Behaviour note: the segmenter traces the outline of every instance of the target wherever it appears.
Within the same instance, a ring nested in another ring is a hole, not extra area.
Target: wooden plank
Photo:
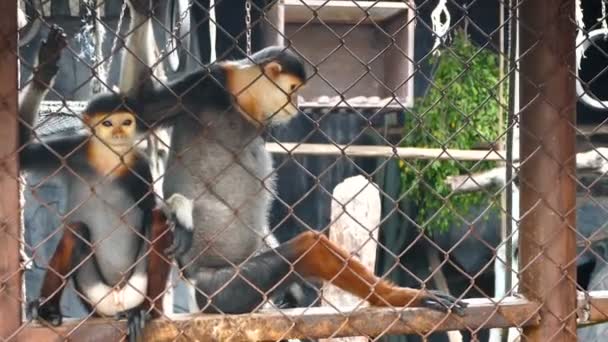
[[[379,308],[371,307],[355,310],[351,308],[335,308],[319,307],[278,310],[266,310],[260,313],[237,315],[203,314],[178,314],[150,322],[144,336],[144,341],[248,341],[272,341],[293,338],[303,338],[346,337],[364,333],[369,336],[375,336],[395,334],[425,334],[431,331],[460,330],[474,330],[494,327],[525,326],[538,324],[539,316],[535,313],[539,305],[517,297],[507,297],[501,300],[481,299],[466,299],[470,304],[464,317],[459,317],[425,309],[415,308]],[[73,331],[70,341],[107,340],[116,340],[125,328],[124,323],[105,319],[89,319],[87,325],[82,325],[80,321],[66,320],[64,325],[53,329],[54,333],[48,328],[35,324],[31,324],[19,333],[19,341],[64,341],[59,336],[68,336],[68,332]]]
[[[331,205],[331,220],[332,224],[329,230],[329,239],[335,242],[353,255],[369,269],[375,269],[379,225],[381,218],[381,211],[380,194],[376,185],[360,175],[359,176],[349,177],[335,187],[333,191]],[[368,303],[330,284],[327,284],[323,293],[323,306],[347,307],[352,306],[366,307]],[[366,336],[321,340],[328,342],[364,342],[368,341]]]
[[[445,181],[452,191],[457,192],[468,192],[477,191],[492,186],[504,186],[506,178],[506,166],[502,166],[478,173],[452,176],[448,176]],[[585,173],[604,174],[608,171],[608,148],[604,147],[599,147],[592,150],[578,153],[576,155],[576,166],[578,177]],[[520,168],[520,162],[515,162],[512,167],[516,169]]]
[[[19,328],[21,324],[21,288],[20,245],[21,235],[20,198],[18,178],[19,177],[18,162],[15,156],[15,152],[18,148],[18,123],[17,119],[18,99],[17,86],[18,82],[17,39],[17,1],[0,1],[0,116],[2,120],[0,127],[0,160],[2,165],[0,169],[0,230],[0,318],[0,340],[9,339]]]
[[[578,325],[581,326],[589,325],[608,321],[608,291],[591,291],[589,292],[578,292],[578,302],[577,306],[579,311],[578,318]]]
[[[415,68],[414,63],[414,49],[413,45],[415,24],[414,11],[408,11],[406,15],[395,15],[390,19],[385,21],[382,26],[385,33],[377,31],[376,34],[381,35],[388,34],[395,39],[390,45],[384,53],[385,55],[384,66],[385,84],[388,89],[383,89],[382,95],[390,97],[395,96],[401,100],[405,107],[412,107],[414,102],[413,94],[414,72]]]
[[[327,1],[321,0],[282,0],[285,7],[285,21],[288,23],[304,23],[308,22],[315,16],[315,12],[326,23],[335,23],[348,24],[367,23],[371,22],[380,23],[396,15],[404,14],[410,8],[405,2],[371,1],[367,1],[331,0]]]
[[[310,144],[288,143],[280,143],[267,143],[266,148],[272,153],[286,154],[323,155],[342,155],[354,157],[380,157],[410,159],[427,159],[473,161],[483,160],[490,161],[494,161],[505,160],[506,151],[479,150],[468,150],[421,148],[361,145]]]

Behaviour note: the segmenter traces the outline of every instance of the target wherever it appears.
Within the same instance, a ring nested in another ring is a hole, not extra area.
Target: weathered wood
[[[591,291],[586,294],[583,292],[578,292],[578,303],[577,307],[579,312],[577,325],[582,326],[608,321],[608,291]]]
[[[320,19],[327,23],[355,24],[376,23],[380,23],[396,15],[403,14],[409,9],[408,5],[404,2],[382,1],[359,1],[355,2],[350,0],[345,1],[339,0],[282,0],[285,7],[285,18],[286,22],[295,23],[308,23],[315,15],[314,10]]]
[[[446,184],[450,186],[451,190],[459,193],[464,192],[477,191],[484,188],[492,186],[504,186],[506,177],[506,168],[503,166],[489,170],[469,175],[465,175],[451,176],[446,178]],[[608,148],[604,147],[599,147],[589,151],[581,152],[576,154],[576,164],[577,172],[591,172],[601,174],[608,172]],[[519,163],[514,163],[513,168],[519,168]]]
[[[315,155],[342,155],[362,157],[385,157],[390,158],[413,159],[463,160],[473,161],[480,160],[495,161],[504,159],[504,151],[461,150],[451,149],[420,148],[400,147],[380,146],[358,145],[309,144],[287,143],[267,143],[266,146],[271,153],[281,153]]]
[[[393,37],[395,41],[390,43],[385,52],[386,56],[386,61],[384,64],[385,83],[386,87],[382,93],[382,95],[392,98],[394,96],[402,101],[405,107],[412,107],[414,102],[413,95],[413,87],[407,85],[413,80],[415,69],[412,56],[408,56],[404,51],[414,51],[414,39],[415,6],[414,1],[391,2],[391,4],[396,4],[403,5],[412,9],[396,14],[381,24],[385,32],[376,34],[388,34]]]
[[[330,219],[332,223],[329,232],[329,239],[346,249],[369,269],[375,269],[379,225],[381,217],[381,211],[380,194],[376,185],[360,175],[359,176],[349,177],[335,187],[332,195]],[[354,306],[364,307],[368,306],[366,302],[341,290],[334,286],[327,284],[323,293],[323,306],[343,307]],[[320,341],[364,342],[368,341],[366,336],[337,339],[326,339]]]
[[[0,340],[7,340],[21,327],[21,289],[20,244],[21,236],[20,197],[18,177],[19,177],[18,162],[15,155],[18,148],[18,123],[17,119],[18,101],[17,85],[18,81],[17,40],[17,1],[0,1],[0,116],[2,120],[0,127],[0,195],[0,260],[0,318]]]
[[[449,186],[451,190],[457,193],[471,192],[493,186],[501,186],[505,184],[506,174],[506,166],[501,166],[487,171],[467,175],[469,174],[462,175],[448,176],[444,182]]]
[[[536,325],[540,319],[536,312],[539,306],[522,298],[508,297],[501,300],[479,299],[468,299],[469,306],[464,317],[450,316],[426,309],[414,308],[404,309],[371,307],[355,310],[344,308],[337,309],[325,307],[263,311],[259,313],[238,315],[202,314],[189,315],[185,314],[173,315],[149,323],[143,340],[148,342],[165,341],[274,341],[282,339],[307,337],[311,338],[342,337],[357,335],[363,333],[372,337],[389,334],[425,334],[431,331],[460,330],[476,330],[482,328]],[[112,320],[102,319],[88,319],[86,325],[81,325],[80,321],[68,320],[61,327],[53,328],[56,335],[48,328],[33,323],[20,332],[18,341],[64,341],[60,336],[66,336],[73,330],[70,341],[108,340],[117,340],[125,330],[124,322],[118,323]]]

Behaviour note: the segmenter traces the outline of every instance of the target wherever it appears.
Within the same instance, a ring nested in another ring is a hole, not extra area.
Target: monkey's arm
[[[38,53],[36,66],[33,72],[33,77],[25,87],[19,94],[19,115],[21,120],[20,125],[20,138],[22,144],[26,141],[30,139],[32,127],[37,119],[40,105],[46,96],[59,70],[58,63],[62,51],[67,45],[67,37],[62,28],[54,24],[50,29],[46,40],[42,41],[41,46]]]
[[[155,209],[151,212],[150,231],[150,237],[151,247],[147,262],[148,287],[146,297],[145,309],[151,309],[151,317],[156,318],[161,316],[163,312],[163,298],[170,272],[172,261],[165,251],[171,244],[172,238],[172,234],[166,222],[166,218],[163,214],[161,210]]]
[[[62,322],[62,314],[60,308],[60,302],[63,292],[68,281],[68,277],[87,255],[92,252],[89,247],[89,234],[88,227],[83,223],[75,222],[66,225],[65,230],[53,255],[50,261],[41,286],[40,297],[27,304],[27,310],[33,319],[41,319],[48,322],[54,326],[59,326]]]
[[[140,112],[136,114],[142,122],[142,129],[146,129],[153,126],[165,124],[173,119],[178,115],[198,116],[203,108],[220,103],[225,107],[222,102],[226,96],[222,88],[221,83],[216,83],[216,77],[213,73],[206,70],[199,70],[183,77],[163,84],[159,84],[137,95],[135,99],[139,106]]]
[[[67,159],[76,160],[75,156],[79,156],[83,153],[86,153],[82,150],[88,137],[84,135],[76,135],[74,136],[60,136],[38,142],[30,141],[19,151],[20,169],[27,171],[34,170],[39,171],[52,172],[59,171],[63,164],[67,164]]]
[[[119,88],[122,93],[132,96],[140,92],[149,91],[155,83],[156,79],[164,80],[165,76],[162,68],[162,64],[156,60],[159,54],[158,47],[155,41],[151,17],[152,15],[151,0],[128,0],[128,5],[130,10],[131,18],[129,29],[125,41],[125,48],[123,53],[119,83]]]

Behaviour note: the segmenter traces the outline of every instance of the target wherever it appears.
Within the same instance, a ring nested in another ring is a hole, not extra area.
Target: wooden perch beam
[[[585,293],[581,292],[578,292],[578,302],[579,314],[578,325],[581,326],[599,323],[600,322],[605,322],[608,318],[608,291],[593,291],[588,293],[590,295],[585,299]]]
[[[364,334],[370,337],[397,334],[424,334],[434,331],[459,330],[476,330],[482,328],[534,325],[539,323],[539,316],[535,313],[539,305],[520,298],[508,297],[500,301],[500,305],[488,299],[466,299],[470,304],[466,311],[466,316],[460,317],[420,308],[403,309],[367,307],[363,309],[338,311],[329,307],[320,307],[279,310],[267,310],[259,313],[239,315],[200,314],[192,315],[185,314],[172,315],[168,318],[156,320],[149,323],[143,340],[152,342],[169,341],[272,341],[291,338],[315,338],[356,336]],[[62,326],[51,329],[57,333],[57,341],[63,340],[69,333],[71,341],[89,340],[103,337],[103,340],[119,340],[125,331],[124,322],[102,319],[90,319],[84,326],[81,321],[66,321]],[[20,332],[17,341],[38,341],[44,336],[53,336],[47,328],[33,323]]]
[[[492,186],[501,186],[505,184],[506,174],[506,167],[502,166],[483,172],[467,175],[451,176],[446,178],[445,182],[453,192],[458,193],[475,191]],[[576,163],[577,171],[585,171],[603,174],[608,172],[608,148],[602,147],[590,151],[578,153]],[[514,163],[513,168],[519,168],[519,163]]]
[[[470,304],[464,317],[449,316],[446,320],[443,314],[424,309],[405,309],[400,312],[389,308],[366,308],[353,311],[343,310],[339,313],[333,308],[288,309],[280,311],[270,310],[248,315],[209,315],[201,314],[191,315],[181,314],[150,322],[144,337],[144,341],[184,341],[196,338],[201,341],[260,340],[273,340],[308,337],[312,338],[353,336],[364,333],[370,336],[419,333],[423,334],[430,331],[469,330],[515,326],[520,327],[539,324],[539,318],[537,311],[539,305],[517,297],[507,297],[498,304],[488,299],[466,299]],[[70,341],[86,341],[90,340],[117,341],[124,337],[126,327],[123,321],[119,322],[109,319],[89,319],[85,321],[65,319],[63,326],[50,328],[34,323],[27,324],[11,339],[15,341],[63,341],[69,336]],[[583,292],[578,293],[577,303],[579,319],[578,325],[583,326],[608,320],[608,291],[591,291],[586,297]]]
[[[409,159],[427,159],[450,160],[473,161],[485,160],[490,161],[504,161],[506,157],[506,151],[480,150],[467,150],[447,149],[423,148],[359,145],[308,144],[292,143],[267,143],[266,148],[270,153],[284,154],[325,155],[330,156],[343,155],[355,157],[379,157]]]
[[[475,191],[492,186],[499,186],[505,184],[506,174],[506,167],[499,167],[483,172],[470,175],[448,176],[445,181],[452,191],[458,193],[470,192]]]

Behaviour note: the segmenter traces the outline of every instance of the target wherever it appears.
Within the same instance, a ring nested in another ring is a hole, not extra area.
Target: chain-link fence
[[[607,173],[605,79],[608,20],[605,1],[479,1],[166,0],[22,0],[0,2],[0,110],[4,113],[0,210],[0,329],[2,340],[278,341],[282,340],[359,341],[603,341],[607,335],[608,203],[603,182]]]

